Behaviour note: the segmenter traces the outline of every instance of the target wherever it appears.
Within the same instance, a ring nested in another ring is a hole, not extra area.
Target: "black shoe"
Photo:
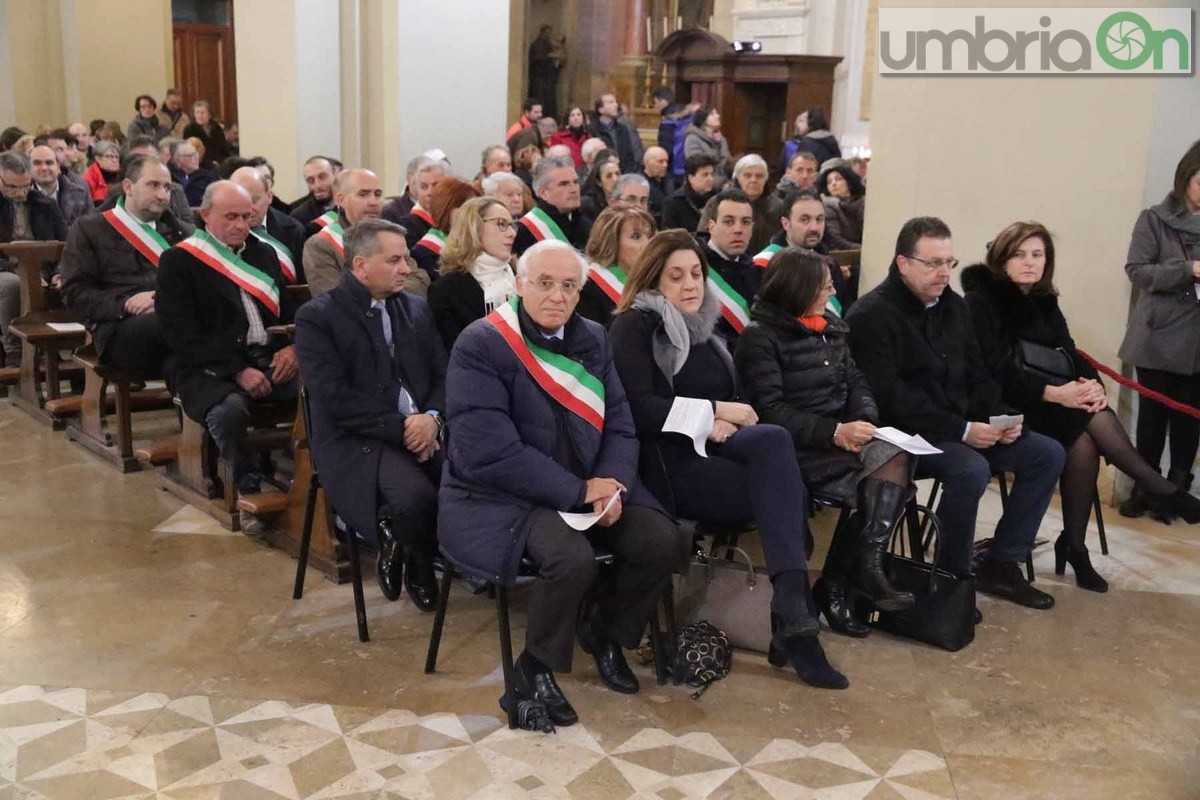
[[[533,659],[528,653],[524,652],[518,657],[514,670],[519,692],[525,697],[536,700],[543,704],[550,719],[556,725],[565,727],[575,724],[578,720],[578,715],[555,680],[553,672]]]
[[[1195,524],[1200,521],[1200,499],[1190,494],[1193,475],[1172,470],[1169,474],[1171,479],[1179,488],[1172,494],[1164,497],[1156,498],[1159,504],[1169,510],[1172,514],[1182,518],[1189,524]]]
[[[878,610],[897,611],[911,607],[916,601],[912,592],[899,591],[892,587],[883,569],[883,556],[889,545],[894,524],[909,493],[908,487],[867,477],[858,484],[857,521],[858,562],[857,579],[853,584],[871,599]]]
[[[397,601],[401,595],[404,560],[402,550],[389,525],[381,522],[378,528],[380,541],[376,563],[376,573],[380,588],[384,596],[390,601]],[[357,535],[351,531],[349,535]]]
[[[1026,580],[1019,565],[1014,562],[1000,562],[989,559],[983,562],[980,566],[977,578],[977,591],[1004,599],[1022,606],[1045,611],[1053,607],[1055,600],[1052,596],[1035,588]]]
[[[771,640],[768,655],[768,661],[773,667],[780,668],[790,662],[802,681],[817,688],[840,690],[848,688],[849,682],[845,676],[830,665],[817,637],[784,639],[775,634]]]
[[[976,625],[981,624],[983,620],[983,616],[981,611],[977,606],[973,613],[973,624]]]
[[[847,601],[845,584],[823,577],[817,580],[812,589],[814,601],[833,631],[856,638],[864,638],[870,634],[870,627],[856,618],[853,614]]]
[[[405,566],[404,585],[414,605],[423,612],[431,612],[435,610],[438,598],[438,587],[435,575],[431,566],[419,566],[415,560],[410,559]]]
[[[1063,534],[1057,539],[1054,546],[1055,554],[1055,574],[1060,575],[1065,575],[1065,565],[1069,563],[1074,571],[1076,582],[1079,587],[1086,590],[1103,593],[1108,591],[1108,585],[1104,578],[1095,571],[1090,561],[1089,553],[1086,548],[1079,550],[1074,549]]]
[[[1128,498],[1120,503],[1118,507],[1118,512],[1121,516],[1129,518],[1137,518],[1143,516],[1149,508],[1145,493],[1135,484]]]
[[[818,636],[820,628],[815,609],[810,607],[811,595],[807,581],[807,573],[802,570],[780,572],[773,582],[773,592],[770,609],[771,627],[772,633],[785,638],[803,637],[808,638]]]
[[[522,698],[518,696],[516,701],[517,705],[516,715],[518,728],[524,730],[543,733],[555,733],[555,727],[542,703],[533,699]],[[507,713],[509,709],[506,696],[502,696],[499,701],[500,707]]]
[[[628,664],[621,646],[613,640],[598,635],[594,617],[583,622],[579,628],[579,639],[582,649],[594,658],[600,679],[612,690],[625,694],[636,694],[639,690],[639,683]]]

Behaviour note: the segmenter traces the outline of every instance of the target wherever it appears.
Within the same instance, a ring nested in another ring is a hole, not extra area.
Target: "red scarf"
[[[819,334],[823,332],[827,325],[827,321],[822,313],[817,315],[805,315],[796,317],[797,321],[806,328],[814,332]]]

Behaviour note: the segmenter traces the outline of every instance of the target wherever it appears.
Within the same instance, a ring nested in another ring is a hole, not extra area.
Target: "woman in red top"
[[[570,150],[577,169],[583,167],[582,148],[583,142],[590,138],[585,116],[581,107],[577,105],[571,105],[566,118],[566,125],[552,136],[549,141],[550,146],[561,144],[566,145]]]

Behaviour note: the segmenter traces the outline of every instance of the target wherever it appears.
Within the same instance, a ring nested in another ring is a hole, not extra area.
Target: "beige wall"
[[[15,124],[30,132],[43,123],[58,124],[66,119],[65,92],[63,74],[61,35],[59,25],[59,8],[57,3],[34,0],[1,0],[5,5],[5,36],[0,41],[7,43]]]

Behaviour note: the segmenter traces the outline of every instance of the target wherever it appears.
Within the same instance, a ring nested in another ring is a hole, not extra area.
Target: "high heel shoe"
[[[1166,497],[1161,500],[1169,509],[1189,524],[1195,524],[1200,522],[1200,500],[1194,496],[1187,490],[1182,489]]]
[[[1074,571],[1076,582],[1079,587],[1086,590],[1103,593],[1108,591],[1108,584],[1105,579],[1096,572],[1091,563],[1089,554],[1086,549],[1074,549],[1063,533],[1056,541],[1054,546],[1055,556],[1055,573],[1060,576],[1065,574],[1065,566],[1068,562]]]
[[[866,638],[870,633],[870,627],[853,616],[847,596],[847,587],[843,583],[821,577],[812,588],[813,597],[818,609],[825,617],[831,629],[835,632],[857,638]]]
[[[817,637],[794,637],[786,639],[774,633],[771,640],[768,653],[768,662],[777,669],[783,668],[790,661],[798,676],[805,683],[816,688],[839,690],[848,688],[849,682],[845,675],[836,670],[828,661]]]

